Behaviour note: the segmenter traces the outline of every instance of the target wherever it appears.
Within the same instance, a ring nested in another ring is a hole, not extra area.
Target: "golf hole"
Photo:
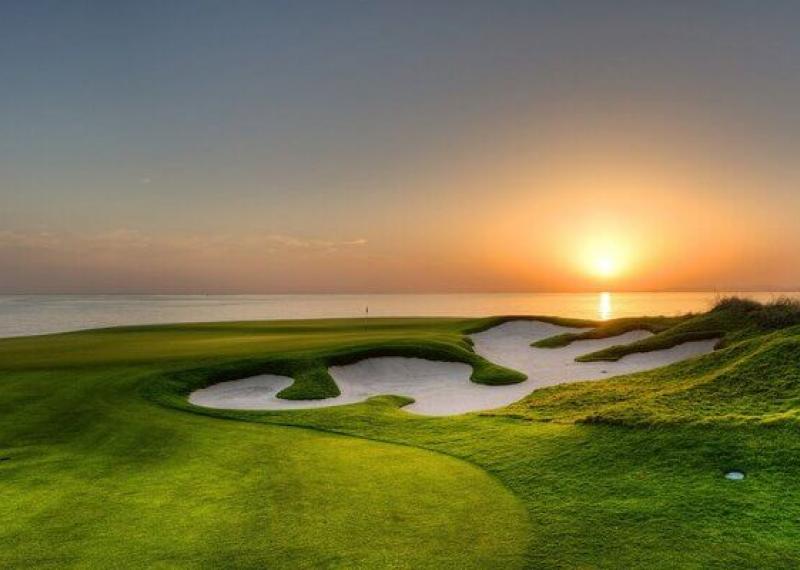
[[[745,479],[745,475],[742,471],[734,470],[733,471],[729,471],[725,474],[725,478],[729,480],[738,481]]]

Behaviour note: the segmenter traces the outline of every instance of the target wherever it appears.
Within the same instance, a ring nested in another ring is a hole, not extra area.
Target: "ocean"
[[[728,292],[690,292],[612,293],[503,293],[481,294],[393,294],[229,295],[0,295],[0,337],[40,334],[113,326],[162,323],[277,319],[302,319],[340,317],[415,316],[479,316],[515,314],[524,315],[552,315],[596,319],[646,315],[675,315],[708,310],[718,296],[734,293]],[[769,292],[749,292],[744,295],[761,300],[768,300],[780,294]],[[797,297],[800,293],[787,293]]]

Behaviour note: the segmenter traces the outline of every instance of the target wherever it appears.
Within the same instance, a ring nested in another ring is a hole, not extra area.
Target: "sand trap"
[[[290,377],[266,374],[247,378],[215,384],[209,387],[195,391],[190,395],[189,400],[193,404],[206,407],[233,409],[270,409],[289,408],[296,402],[277,398],[277,393],[291,385],[294,380]],[[306,401],[303,405],[294,407],[309,407]]]
[[[617,362],[577,363],[574,357],[618,344],[626,344],[650,336],[649,332],[635,331],[607,339],[578,341],[564,348],[542,349],[529,347],[531,342],[558,334],[580,330],[534,321],[512,321],[472,336],[476,352],[491,361],[523,372],[529,376],[525,382],[508,386],[489,386],[470,382],[471,367],[461,363],[438,362],[412,358],[392,357],[370,358],[351,365],[330,367],[330,372],[342,394],[336,398],[294,401],[277,398],[276,394],[292,383],[292,379],[284,376],[264,375],[217,384],[192,393],[188,399],[192,404],[213,408],[267,410],[315,408],[357,403],[373,396],[391,394],[411,397],[415,400],[406,410],[425,415],[449,415],[498,408],[517,401],[537,388],[579,380],[597,379],[655,368],[712,351],[716,341],[708,340],[686,343],[670,349],[629,355]]]
[[[366,359],[352,365],[331,367],[330,372],[340,389],[341,396],[320,400],[288,400],[277,398],[277,393],[292,383],[292,379],[284,376],[264,375],[216,384],[191,394],[189,399],[192,404],[208,407],[232,409],[251,409],[268,410],[314,408],[357,403],[374,396],[391,394],[411,397],[418,401],[406,408],[426,413],[426,405],[419,410],[415,407],[426,402],[435,404],[444,396],[459,397],[464,389],[489,387],[474,384],[469,380],[472,370],[470,366],[460,363],[437,362],[414,358],[385,357]]]
[[[634,331],[606,339],[576,341],[566,347],[553,349],[529,347],[531,342],[566,332],[578,332],[582,329],[572,329],[535,321],[513,321],[471,336],[475,343],[475,351],[492,362],[518,370],[528,375],[528,380],[520,384],[501,388],[518,389],[524,395],[537,388],[578,380],[588,380],[652,369],[712,351],[717,341],[712,339],[685,343],[669,349],[628,355],[616,362],[604,362],[582,363],[575,362],[576,357],[616,345],[624,345],[652,336],[648,331]]]

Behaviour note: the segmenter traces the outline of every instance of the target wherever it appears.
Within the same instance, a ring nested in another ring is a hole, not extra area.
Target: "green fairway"
[[[36,441],[25,440],[23,426],[13,427],[18,445],[3,452],[13,457],[2,468],[2,549],[0,564],[4,567],[87,565],[97,567],[145,567],[156,564],[196,567],[369,567],[393,565],[411,568],[433,563],[456,567],[517,566],[528,535],[525,509],[499,482],[465,462],[422,450],[291,428],[269,427],[209,420],[136,405],[112,409],[113,398],[81,412],[90,415],[76,429],[62,431],[71,416],[49,417],[50,430],[38,425]]]
[[[496,412],[437,418],[417,416],[402,411],[403,398],[381,397],[352,406],[279,412],[241,412],[197,408],[186,402],[187,393],[214,382],[264,372],[287,374],[298,379],[288,397],[321,397],[331,392],[326,366],[376,355],[404,355],[465,362],[474,366],[473,380],[490,384],[520,381],[519,374],[491,364],[472,352],[464,335],[497,324],[504,319],[388,319],[198,324],[123,328],[0,340],[0,457],[1,567],[455,568],[792,567],[800,555],[800,436],[796,422],[800,401],[800,330],[756,307],[724,306],[708,314],[648,323],[656,334],[641,351],[676,343],[675,339],[714,333],[723,348],[711,355],[658,370],[591,383],[577,383],[540,390],[520,402]],[[748,478],[736,483],[722,477],[730,468],[743,470]],[[638,328],[627,322],[610,322],[610,330]],[[588,327],[590,322],[562,321]],[[561,337],[552,346],[572,341]]]
[[[0,455],[11,458],[0,463],[0,511],[5,522],[0,532],[0,567],[44,566],[141,567],[153,565],[198,567],[418,567],[427,565],[457,567],[520,567],[529,535],[526,508],[494,477],[462,460],[412,447],[393,445],[310,430],[216,420],[159,406],[140,394],[161,372],[237,356],[348,344],[347,323],[339,323],[343,339],[337,340],[337,325],[332,323],[293,337],[279,324],[172,327],[94,332],[0,341],[2,380],[0,387]],[[425,323],[408,333],[438,337],[430,329],[450,330],[446,323]],[[394,322],[376,335],[391,338]]]

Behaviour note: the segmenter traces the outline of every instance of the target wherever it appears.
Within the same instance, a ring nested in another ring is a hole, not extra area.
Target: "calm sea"
[[[678,293],[479,294],[439,294],[333,295],[215,295],[207,296],[179,295],[35,296],[0,296],[0,337],[49,333],[110,326],[157,323],[338,317],[363,317],[368,307],[370,316],[478,316],[516,314],[554,315],[598,319],[645,315],[671,315],[707,310],[718,296],[730,293],[684,292]],[[745,293],[746,296],[768,301],[779,294],[769,292]]]

